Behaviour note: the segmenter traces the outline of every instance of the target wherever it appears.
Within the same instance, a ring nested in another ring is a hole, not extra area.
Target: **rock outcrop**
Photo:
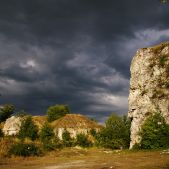
[[[18,116],[12,116],[6,120],[2,128],[3,128],[2,130],[4,134],[4,135],[8,136],[13,135],[17,135],[19,132],[21,125],[22,122],[27,116],[22,117]],[[47,120],[47,117],[45,116],[32,116],[32,119],[36,126],[38,127],[39,131]]]
[[[130,148],[132,148],[134,144],[139,143],[141,138],[139,137],[138,132],[140,131],[141,127],[145,120],[151,113],[156,112],[161,112],[165,119],[169,124],[169,42],[166,42],[159,45],[152,47],[139,49],[132,61],[130,70],[131,72],[130,86],[129,99],[129,109],[128,116],[132,119],[131,128],[131,139]]]
[[[2,132],[6,135],[10,135],[8,136],[12,135],[15,135],[19,133],[17,132],[19,132],[22,121],[22,118],[21,117],[13,116],[9,118],[8,118],[5,123],[2,130],[4,131]]]
[[[54,130],[55,135],[56,135],[61,139],[62,139],[62,135],[65,130],[67,130],[72,138],[75,138],[77,134],[83,133],[84,134],[90,134],[90,132],[93,128],[97,133],[102,127],[104,127],[93,121],[85,116],[78,114],[68,114],[63,117],[59,118],[59,119],[52,122],[51,125]],[[12,116],[6,120],[2,128],[4,135],[8,136],[11,135],[16,135],[19,133],[21,126],[22,121],[28,116],[21,117],[17,116]],[[39,131],[40,131],[43,126],[46,121],[47,123],[47,117],[45,116],[32,116],[32,119],[35,125],[38,127]]]
[[[62,135],[65,131],[65,130],[69,132],[71,137],[75,139],[78,134],[82,134],[82,133],[86,135],[89,134],[90,136],[90,132],[93,128],[96,132],[100,131],[100,130],[103,126],[100,125],[94,121],[93,121],[87,117],[80,114],[68,114],[61,118],[57,120],[56,120],[51,124],[54,129],[54,134],[58,136],[58,138],[62,140]]]

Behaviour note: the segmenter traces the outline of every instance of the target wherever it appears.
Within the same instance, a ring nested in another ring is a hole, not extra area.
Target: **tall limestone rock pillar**
[[[159,45],[153,47],[145,48],[138,50],[132,61],[130,70],[131,72],[130,86],[129,99],[129,108],[128,117],[130,117],[132,121],[131,124],[131,139],[130,148],[132,148],[134,144],[139,143],[141,138],[139,137],[138,133],[140,130],[142,125],[147,117],[152,113],[157,111],[162,113],[168,123],[169,123],[169,42],[166,42]]]

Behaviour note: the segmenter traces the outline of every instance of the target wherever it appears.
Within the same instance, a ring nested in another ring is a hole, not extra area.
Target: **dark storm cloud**
[[[43,114],[49,105],[65,103],[63,104],[69,104],[74,112],[86,114],[102,121],[112,112],[115,111],[121,114],[127,112],[127,102],[129,83],[129,68],[132,57],[138,48],[147,46],[169,39],[169,24],[168,20],[169,16],[169,5],[162,5],[156,0],[144,0],[140,1],[130,0],[119,1],[105,0],[47,0],[19,0],[15,1],[3,0],[0,5],[0,89],[2,94],[1,103],[12,102],[20,109],[36,114]]]

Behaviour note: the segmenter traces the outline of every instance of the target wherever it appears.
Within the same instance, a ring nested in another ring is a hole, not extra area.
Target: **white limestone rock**
[[[141,138],[139,137],[138,132],[140,131],[141,127],[145,120],[151,113],[155,112],[160,111],[165,118],[168,123],[169,121],[169,41],[156,46],[148,48],[145,48],[138,50],[132,61],[130,69],[131,73],[130,85],[129,100],[129,107],[128,116],[132,119],[131,128],[131,139],[130,148],[132,148],[134,144],[139,143]]]
[[[9,118],[6,120],[6,121],[2,130],[3,130],[4,135],[9,136],[18,134],[18,132],[19,132],[22,121],[22,118],[21,117],[13,116]]]

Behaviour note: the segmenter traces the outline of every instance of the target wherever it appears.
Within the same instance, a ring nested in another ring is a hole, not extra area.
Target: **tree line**
[[[72,138],[69,132],[65,130],[62,135],[62,141],[58,138],[50,124],[51,122],[60,118],[71,112],[69,107],[66,105],[55,105],[49,107],[47,111],[47,120],[44,124],[40,130],[33,121],[31,115],[26,114],[23,112],[15,113],[15,115],[23,118],[19,132],[16,136],[5,136],[0,128],[0,150],[1,148],[1,142],[6,141],[10,138],[10,145],[7,146],[7,155],[13,155],[26,156],[39,155],[51,150],[61,149],[65,147],[71,147],[80,146],[85,148],[94,146],[99,148],[118,149],[128,149],[130,142],[130,133],[131,121],[125,116],[119,116],[113,112],[110,116],[106,121],[104,126],[101,130],[97,132],[93,129],[87,134],[77,134],[76,138]],[[169,148],[169,126],[166,122],[160,111],[151,114],[145,121],[139,133],[141,139],[140,143],[136,144],[133,148],[138,150],[143,149],[154,149]],[[13,105],[5,105],[0,111],[0,122],[3,122],[9,117],[13,114],[15,109]]]

